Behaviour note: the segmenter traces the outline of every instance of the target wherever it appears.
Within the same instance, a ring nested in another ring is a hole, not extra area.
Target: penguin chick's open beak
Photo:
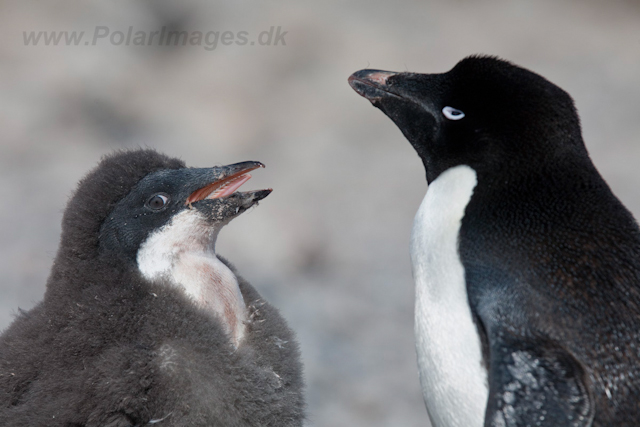
[[[192,192],[185,202],[186,205],[190,206],[199,202],[217,201],[216,205],[218,214],[222,214],[220,202],[225,206],[226,216],[233,216],[246,210],[269,195],[273,189],[268,189],[245,192],[237,192],[235,191],[251,178],[250,172],[256,169],[265,167],[261,162],[249,161],[216,168],[216,180]]]
[[[401,97],[399,93],[394,93],[393,89],[387,84],[387,79],[397,73],[393,72],[369,69],[365,69],[353,73],[348,79],[349,84],[357,93],[371,101],[376,101],[384,97],[392,96]]]

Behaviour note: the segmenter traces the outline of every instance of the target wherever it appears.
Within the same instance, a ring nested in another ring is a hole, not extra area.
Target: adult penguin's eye
[[[146,205],[151,209],[156,210],[162,209],[162,208],[166,206],[169,201],[169,197],[165,194],[156,194],[149,199]]]
[[[465,116],[464,112],[455,108],[448,106],[447,106],[442,109],[443,114],[447,119],[452,120],[459,120],[465,117]]]

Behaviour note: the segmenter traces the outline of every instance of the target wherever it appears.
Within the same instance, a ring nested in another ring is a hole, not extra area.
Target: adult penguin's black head
[[[253,161],[208,168],[188,168],[179,159],[173,159],[152,150],[121,151],[104,158],[98,166],[81,181],[65,212],[63,220],[63,230],[58,261],[89,260],[101,257],[132,265],[137,263],[140,249],[150,236],[164,229],[169,233],[178,229],[174,240],[162,242],[178,245],[212,246],[221,227],[268,195],[272,190],[236,192],[238,188],[250,178],[250,171],[263,167],[261,163]]]
[[[491,57],[472,56],[461,60],[451,71],[441,74],[399,73],[367,69],[359,71],[349,77],[349,82],[353,89],[392,119],[411,143],[422,159],[430,182],[446,169],[461,164],[469,165],[480,174],[485,170],[495,176],[501,169],[526,168],[539,163],[538,159],[546,161],[570,153],[586,160],[587,154],[581,138],[579,119],[571,97],[560,88],[538,75],[508,62]]]

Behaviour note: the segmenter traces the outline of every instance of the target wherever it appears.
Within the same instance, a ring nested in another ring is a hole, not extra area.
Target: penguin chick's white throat
[[[247,309],[235,275],[228,267],[217,258],[215,251],[215,245],[218,233],[227,222],[212,224],[199,210],[189,208],[178,212],[167,224],[150,234],[140,247],[137,254],[138,268],[145,278],[151,281],[166,280],[172,285],[182,290],[196,305],[220,319],[236,349],[240,344],[245,334],[245,323],[247,319]],[[216,199],[232,195],[236,190],[252,177],[247,171],[242,171],[224,179],[216,181],[195,191],[188,197],[186,204],[190,207],[192,203],[207,199]]]

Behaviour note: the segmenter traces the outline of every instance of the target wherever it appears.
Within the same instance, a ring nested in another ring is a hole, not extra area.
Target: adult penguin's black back
[[[422,74],[364,70],[352,74],[349,84],[395,122],[420,155],[426,169],[428,192],[416,216],[412,238],[412,257],[416,287],[416,339],[420,376],[427,408],[434,426],[637,426],[640,418],[640,231],[634,218],[613,194],[591,162],[583,142],[577,113],[569,95],[542,77],[504,61],[489,57],[468,57],[445,74]]]
[[[221,227],[271,193],[267,190],[235,192],[261,164],[256,161],[203,169],[187,168],[182,162],[150,150],[120,152],[105,158],[79,185],[64,213],[60,246],[47,285],[44,300],[32,310],[21,313],[0,338],[0,426],[124,427],[129,426],[302,426],[304,415],[303,384],[297,342],[281,316],[225,261],[215,254],[215,239]]]

